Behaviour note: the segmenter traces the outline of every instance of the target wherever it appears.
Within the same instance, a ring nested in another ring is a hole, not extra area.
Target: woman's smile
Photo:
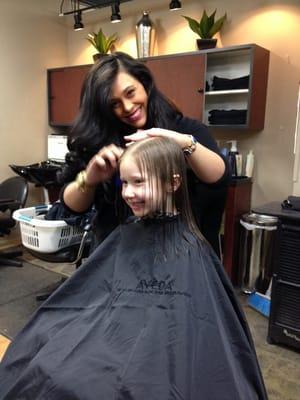
[[[148,96],[142,84],[132,76],[125,72],[121,72],[117,75],[111,91],[111,104],[113,111],[117,118],[118,118],[126,124],[138,129],[140,129],[144,127],[147,121],[147,114]]]
[[[127,116],[125,118],[130,122],[128,123],[133,123],[137,121],[141,118],[143,117],[142,107],[140,106],[137,108],[131,113]]]

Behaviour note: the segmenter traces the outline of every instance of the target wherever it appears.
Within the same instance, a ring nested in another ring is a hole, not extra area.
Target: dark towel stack
[[[215,76],[213,77],[212,82],[211,88],[215,91],[220,90],[230,90],[241,89],[245,89],[249,88],[249,80],[250,76],[246,75],[238,78],[231,79],[227,78],[223,78]]]
[[[234,110],[236,109],[228,110],[219,110],[215,109],[209,111],[209,115],[208,120],[211,125],[235,125],[246,124],[247,114],[247,110],[242,109],[240,110]]]

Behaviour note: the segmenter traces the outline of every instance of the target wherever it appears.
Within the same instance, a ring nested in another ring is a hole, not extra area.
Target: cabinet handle
[[[197,92],[200,93],[204,93],[204,89],[198,89]]]

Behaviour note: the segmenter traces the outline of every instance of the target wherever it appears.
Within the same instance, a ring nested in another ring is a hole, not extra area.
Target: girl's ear
[[[181,178],[182,177],[178,174],[174,174],[173,177],[173,190],[174,192],[177,191],[177,190],[180,186],[182,181]]]
[[[172,187],[168,187],[167,192],[171,193],[172,192],[176,192],[180,186],[182,181],[181,178],[182,177],[178,174],[174,174],[173,176],[172,183]]]

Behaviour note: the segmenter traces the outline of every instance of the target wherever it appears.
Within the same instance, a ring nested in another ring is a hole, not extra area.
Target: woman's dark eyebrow
[[[128,90],[135,89],[135,86],[133,85],[129,85],[129,86],[125,88],[123,92],[130,91]]]
[[[129,86],[125,88],[122,92],[123,93],[125,93],[129,91],[130,90],[135,89],[135,86],[133,85],[129,85]],[[111,100],[110,98],[111,103],[115,101],[117,101],[120,99],[112,97]]]

